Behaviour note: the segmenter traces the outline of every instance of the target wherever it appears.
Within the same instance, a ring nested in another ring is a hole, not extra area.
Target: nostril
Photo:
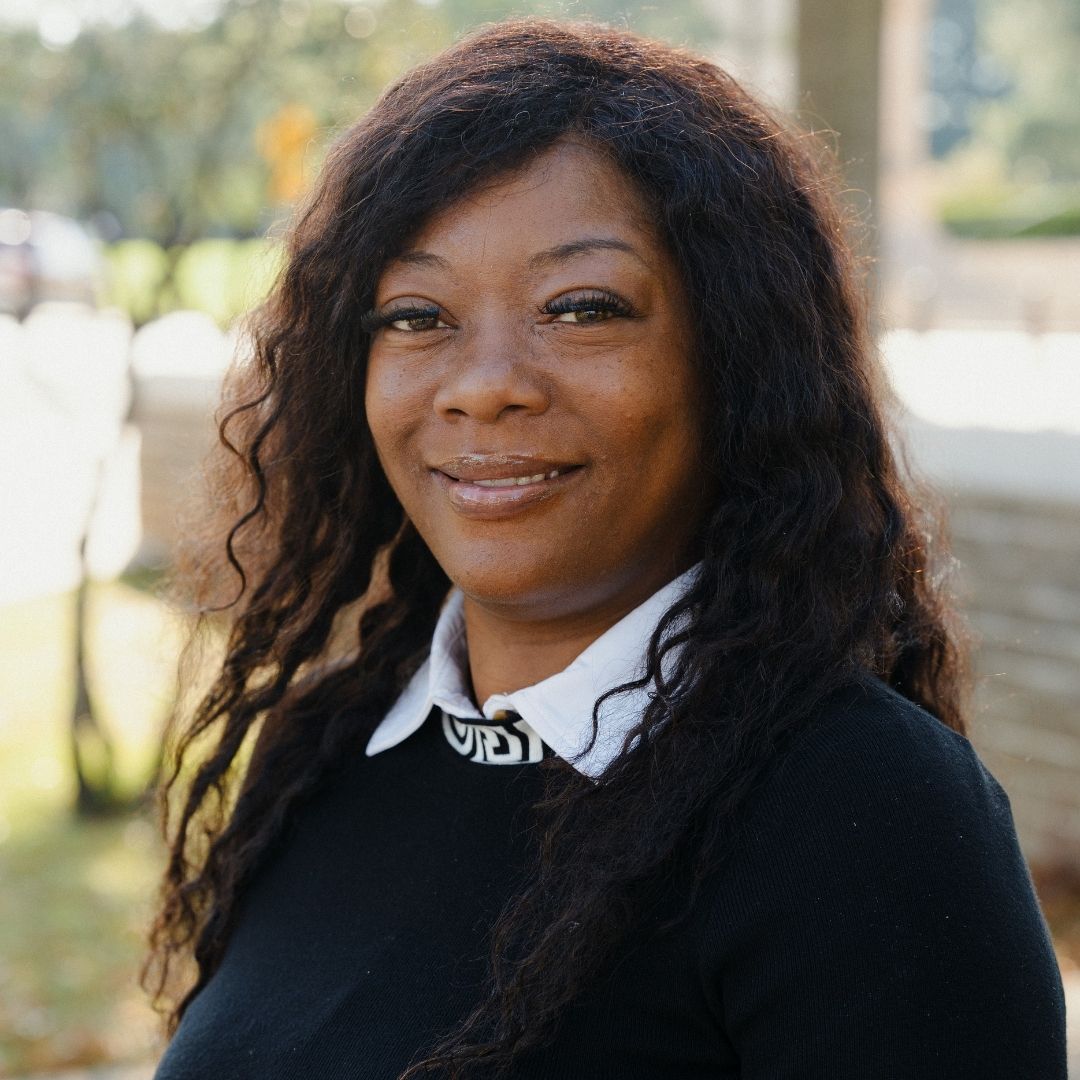
[[[501,417],[532,415],[546,411],[550,403],[545,383],[533,365],[525,361],[486,361],[474,359],[446,370],[435,391],[433,403],[435,411],[445,418],[455,420],[465,417],[481,422],[490,423]]]

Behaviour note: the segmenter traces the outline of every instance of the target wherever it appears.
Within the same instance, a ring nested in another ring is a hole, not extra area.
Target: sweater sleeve
[[[743,1080],[1066,1080],[1064,999],[1058,967],[1017,839],[1007,796],[965,738],[881,685],[859,690],[796,738],[749,808],[747,824],[712,902],[702,955],[706,993],[739,1062]]]

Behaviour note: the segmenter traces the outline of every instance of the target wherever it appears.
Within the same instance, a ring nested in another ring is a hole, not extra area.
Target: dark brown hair
[[[169,1007],[172,1026],[218,967],[243,891],[288,817],[343,752],[358,753],[425,653],[449,581],[405,517],[376,460],[362,405],[368,338],[361,325],[382,267],[433,213],[568,135],[601,150],[636,183],[682,271],[693,318],[708,428],[699,461],[717,493],[703,532],[703,571],[692,590],[665,615],[650,644],[646,679],[655,692],[625,750],[595,783],[556,761],[535,813],[538,839],[533,877],[508,904],[492,934],[490,986],[457,1033],[408,1075],[436,1066],[453,1076],[510,1064],[517,1053],[548,1038],[559,1015],[640,922],[647,888],[678,863],[699,884],[721,859],[738,813],[763,769],[828,692],[857,678],[878,677],[962,732],[963,657],[931,547],[937,532],[897,468],[857,276],[818,150],[808,137],[790,132],[716,66],[687,52],[603,26],[520,20],[483,28],[400,79],[337,144],[289,236],[287,264],[277,288],[253,321],[254,359],[236,372],[221,441],[228,448],[216,505],[234,595],[224,605],[229,625],[225,660],[210,692],[176,733],[170,854],[148,976],[161,992],[171,961],[194,954],[195,983]],[[203,585],[221,583],[211,562],[198,566]],[[237,765],[257,732],[257,745],[246,771]],[[686,645],[672,664],[660,660],[675,644]]]

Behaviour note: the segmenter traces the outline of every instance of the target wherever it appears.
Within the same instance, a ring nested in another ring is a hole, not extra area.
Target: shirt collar
[[[692,584],[700,568],[699,563],[660,589],[594,641],[564,670],[533,685],[510,693],[492,694],[478,711],[467,690],[467,650],[461,591],[453,589],[441,611],[433,637],[430,653],[371,737],[365,751],[369,757],[397,745],[420,728],[435,705],[458,719],[474,720],[493,719],[502,711],[518,713],[551,749],[585,775],[596,779],[621,751],[625,735],[637,724],[653,693],[648,687],[617,694],[601,705],[596,742],[586,751],[592,732],[592,712],[598,697],[612,688],[640,677],[644,673],[647,644],[661,616]],[[665,667],[674,662],[677,649],[669,652]]]

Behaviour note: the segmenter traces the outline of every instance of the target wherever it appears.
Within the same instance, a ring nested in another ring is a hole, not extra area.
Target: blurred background
[[[477,22],[524,12],[609,19],[708,53],[804,127],[830,132],[874,268],[881,350],[897,393],[914,467],[935,479],[949,507],[965,604],[980,641],[974,743],[1008,792],[1072,1000],[1074,1057],[1080,1037],[1080,565],[1080,7],[1075,0],[677,0],[654,5],[604,0],[556,6],[477,0],[4,0],[0,11],[0,1075],[147,1076],[158,1049],[153,1018],[135,981],[161,853],[146,798],[186,627],[157,595],[177,536],[176,513],[211,435],[210,415],[223,370],[237,345],[236,320],[265,293],[279,265],[280,231],[334,136],[362,112],[388,80]]]

